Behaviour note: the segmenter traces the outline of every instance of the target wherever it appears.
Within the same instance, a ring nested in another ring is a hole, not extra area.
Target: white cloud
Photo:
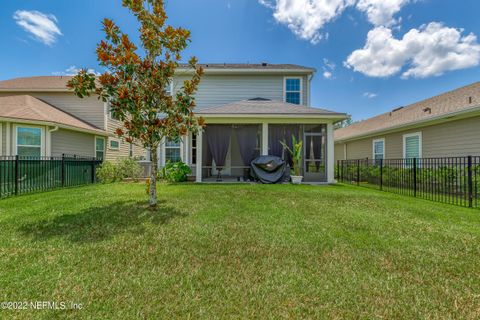
[[[362,95],[365,97],[369,99],[370,99],[374,98],[378,96],[378,94],[370,92],[366,92]]]
[[[71,66],[64,71],[58,72],[52,72],[52,75],[59,76],[73,76],[77,74],[81,69],[82,68],[78,68],[75,66]],[[88,74],[89,73],[92,73],[98,76],[102,74],[100,73],[95,70],[91,68],[87,69]]]
[[[49,46],[56,42],[57,36],[63,35],[57,25],[57,19],[54,15],[50,14],[45,14],[38,11],[33,11],[19,10],[14,13],[13,18],[19,26],[32,35],[36,39]]]
[[[336,64],[333,62],[325,58],[323,60],[323,64],[322,68],[324,72],[323,73],[323,77],[326,79],[332,79],[333,77],[333,72],[336,68]]]
[[[368,33],[367,40],[364,48],[354,51],[343,64],[347,67],[371,77],[388,77],[396,74],[406,67],[406,71],[402,72],[402,78],[423,78],[441,75],[447,71],[462,69],[477,66],[480,62],[480,46],[477,41],[477,37],[473,33],[463,36],[463,29],[449,28],[440,23],[433,22],[418,29],[412,29],[404,35],[402,39],[395,39],[390,28],[382,27],[376,27]]]
[[[302,39],[310,41],[314,45],[327,36],[320,32],[324,25],[339,16],[345,9],[345,8],[354,4],[356,0],[267,0],[258,0],[260,4],[266,6],[274,11],[273,15],[276,21],[287,26],[295,35]]]
[[[376,26],[391,26],[397,24],[401,19],[394,19],[393,16],[400,11],[402,7],[410,2],[410,0],[359,0],[356,6],[356,8],[367,15],[369,22]]]

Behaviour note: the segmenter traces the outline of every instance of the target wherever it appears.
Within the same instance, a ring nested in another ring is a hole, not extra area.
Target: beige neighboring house
[[[126,142],[116,137],[114,131],[122,124],[111,118],[108,105],[95,97],[80,99],[65,87],[71,76],[40,76],[0,81],[0,155],[51,156],[71,155],[96,157],[112,161],[127,157],[145,157],[146,153],[143,148]]]
[[[473,84],[403,107],[351,125],[345,128],[339,129],[334,131],[335,147],[335,160],[358,159],[386,159],[448,157],[475,155],[480,155],[480,81]]]

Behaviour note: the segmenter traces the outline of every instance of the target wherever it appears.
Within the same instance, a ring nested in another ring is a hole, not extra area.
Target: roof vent
[[[398,107],[392,110],[392,112],[396,112],[403,109],[405,107],[401,106],[399,107]]]
[[[267,67],[268,65],[268,63],[264,62],[262,64],[263,67]]]
[[[427,107],[423,109],[423,112],[428,112],[430,115],[432,113],[432,109],[429,107]]]
[[[270,101],[270,99],[258,97],[254,98],[248,100],[250,101]]]

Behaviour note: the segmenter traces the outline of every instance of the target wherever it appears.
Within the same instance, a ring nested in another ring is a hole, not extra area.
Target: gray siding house
[[[179,142],[163,141],[158,151],[160,168],[167,163],[181,160],[191,167],[197,182],[213,178],[220,173],[225,177],[243,177],[253,158],[259,155],[275,155],[285,158],[291,165],[291,160],[279,141],[285,141],[291,145],[292,135],[304,141],[302,170],[306,181],[334,182],[334,157],[333,124],[346,118],[344,114],[310,106],[311,79],[316,71],[311,68],[287,64],[203,64],[205,72],[195,97],[197,105],[195,112],[206,120],[206,128],[198,134],[185,136]],[[0,150],[2,155],[31,155],[54,156],[62,153],[95,156],[114,161],[122,157],[136,156],[150,159],[149,152],[138,146],[127,143],[113,134],[122,124],[111,118],[108,105],[93,97],[81,100],[65,87],[70,77],[49,76],[13,79],[0,82],[0,132],[2,144]],[[192,71],[181,65],[175,75],[169,90],[174,95]],[[2,106],[2,99],[17,103]],[[22,101],[35,101],[28,106],[23,105]],[[44,117],[33,116],[40,112]],[[23,112],[26,107],[30,112]],[[58,115],[53,120],[52,114]]]
[[[361,159],[386,159],[448,157],[475,155],[480,155],[480,81],[467,86],[412,104],[351,125],[345,128],[335,130],[335,160]]]
[[[196,93],[196,114],[206,119],[206,129],[198,134],[185,137],[178,143],[165,141],[158,152],[160,166],[164,166],[169,161],[182,160],[191,167],[197,182],[214,179],[220,171],[223,176],[235,178],[243,176],[252,159],[259,155],[276,155],[289,159],[279,142],[284,140],[290,144],[292,134],[304,141],[304,156],[302,168],[305,181],[324,182],[334,182],[334,164],[333,123],[346,118],[345,114],[318,108],[311,107],[310,102],[311,80],[315,72],[314,69],[296,65],[282,64],[203,64],[205,74]],[[181,87],[183,81],[190,73],[186,70],[179,70],[174,79],[171,89],[174,95],[176,89]]]

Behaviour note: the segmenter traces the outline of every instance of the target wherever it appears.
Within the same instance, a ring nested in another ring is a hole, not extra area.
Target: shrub
[[[122,180],[128,178],[135,180],[133,181],[138,181],[138,179],[142,176],[143,170],[143,169],[134,159],[130,158],[124,158],[126,159],[123,159],[116,165],[117,169],[117,173],[118,177]]]
[[[96,173],[98,180],[103,183],[109,183],[114,182],[118,180],[118,177],[116,165],[111,162],[107,161],[105,161],[97,168]]]
[[[136,182],[142,176],[143,170],[141,166],[134,160],[130,158],[126,158],[117,163],[113,163],[108,161],[103,162],[97,170],[97,177],[100,182],[105,183],[111,183],[117,181],[121,181],[128,178],[132,179]]]
[[[162,178],[169,182],[183,182],[187,180],[187,175],[191,173],[191,170],[185,163],[181,162],[168,162],[165,166],[161,171],[160,173]]]

